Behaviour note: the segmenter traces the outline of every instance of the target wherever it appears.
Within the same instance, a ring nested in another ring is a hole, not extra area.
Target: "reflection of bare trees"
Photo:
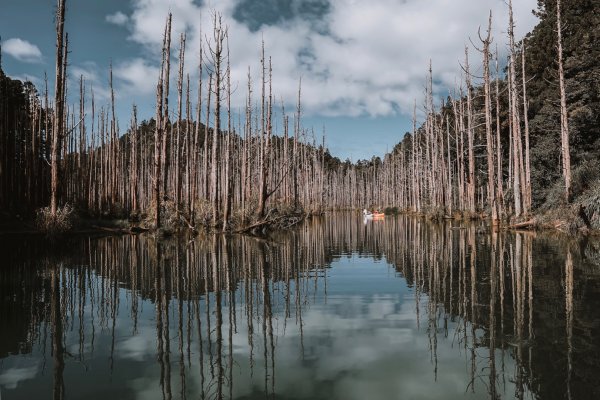
[[[476,380],[486,385],[491,398],[512,397],[519,398],[567,396],[579,398],[572,393],[575,380],[581,397],[589,396],[588,389],[597,394],[600,389],[592,375],[599,372],[594,366],[599,350],[595,344],[600,333],[590,326],[597,326],[598,314],[597,301],[591,292],[585,300],[575,295],[577,284],[587,286],[600,280],[596,269],[585,267],[596,263],[597,251],[594,243],[582,242],[577,253],[571,248],[565,252],[559,241],[525,232],[512,233],[492,231],[481,225],[434,225],[412,218],[398,218],[357,228],[348,220],[340,219],[331,225],[340,249],[350,248],[379,257],[385,256],[414,289],[417,325],[426,317],[434,377],[439,373],[437,358],[438,332],[449,335],[466,357],[465,365],[471,372],[472,381],[468,389],[473,390]],[[573,279],[573,270],[586,268],[586,274],[579,283]],[[577,315],[575,304],[586,305],[588,312]],[[513,382],[516,393],[506,394],[507,382]],[[565,260],[565,275],[561,276],[561,259]],[[577,323],[581,324],[577,337],[573,332]],[[514,367],[508,368],[507,359],[514,359]],[[577,352],[576,340],[583,347]]]
[[[54,378],[53,399],[63,399],[65,390],[63,378],[64,366],[65,368],[64,358],[65,350],[63,342],[63,317],[64,315],[62,307],[63,302],[60,301],[64,298],[61,295],[60,278],[59,280],[60,270],[58,267],[53,267],[50,273],[51,287],[51,313],[52,335],[52,350],[54,365]]]
[[[151,329],[156,347],[150,350],[160,392],[163,399],[197,397],[204,398],[235,398],[236,368],[246,368],[261,382],[259,390],[269,397],[275,397],[277,377],[277,338],[291,330],[296,330],[298,357],[304,357],[304,312],[317,298],[326,302],[327,286],[326,269],[336,257],[346,254],[386,259],[412,288],[418,328],[428,337],[434,379],[445,372],[438,369],[438,348],[441,340],[450,341],[463,358],[471,377],[466,389],[486,386],[490,397],[547,398],[562,392],[569,398],[581,398],[582,382],[588,384],[590,393],[598,393],[598,384],[590,377],[598,370],[584,371],[585,362],[597,358],[599,349],[591,345],[598,334],[595,316],[585,312],[576,272],[581,269],[582,254],[589,260],[590,247],[571,246],[565,255],[554,242],[525,233],[488,232],[483,225],[434,225],[409,217],[364,223],[361,219],[347,213],[333,219],[311,219],[294,231],[279,234],[267,240],[240,236],[212,236],[200,239],[175,238],[164,242],[142,235],[77,240],[71,248],[70,258],[40,256],[37,251],[38,268],[27,261],[10,260],[14,269],[0,271],[2,282],[23,282],[26,289],[14,291],[25,313],[13,326],[23,330],[22,351],[31,351],[34,343],[46,349],[45,337],[49,338],[54,381],[54,399],[67,397],[70,379],[65,374],[65,364],[74,361],[85,365],[101,353],[108,369],[122,374],[121,338]],[[249,353],[236,353],[236,342],[243,338]],[[0,305],[3,315],[14,315],[5,302]],[[516,392],[507,394],[507,382],[513,382]],[[148,311],[154,320],[150,328],[142,324],[148,321]],[[599,278],[587,275],[596,285]],[[100,342],[100,335],[110,338]]]
[[[83,363],[93,358],[95,351],[107,355],[107,368],[111,372],[120,368],[119,339],[124,317],[131,320],[125,334],[140,334],[142,303],[154,303],[155,339],[155,355],[160,391],[163,398],[187,398],[191,394],[188,384],[197,382],[200,398],[232,398],[234,385],[234,336],[240,329],[247,330],[251,373],[264,375],[264,393],[274,394],[276,373],[275,358],[277,329],[273,316],[274,309],[284,315],[283,329],[298,329],[302,338],[302,310],[321,286],[316,283],[324,280],[322,269],[327,263],[322,245],[322,229],[305,229],[272,242],[241,236],[212,236],[207,239],[187,241],[185,237],[161,242],[145,236],[108,237],[78,241],[71,249],[73,253],[67,263],[48,261],[49,267],[33,273],[29,261],[22,266],[14,266],[13,275],[3,272],[3,281],[22,280],[30,284],[30,297],[22,301],[21,307],[29,302],[28,323],[19,335],[29,342],[48,336],[51,340],[54,380],[54,398],[65,398],[69,381],[64,379],[65,362],[73,359]],[[107,348],[96,349],[100,335],[108,336]],[[257,355],[263,368],[254,372]],[[70,351],[76,347],[78,354],[67,353],[67,344]]]
[[[573,334],[573,257],[570,249],[567,249],[567,253],[565,265],[565,301],[566,323],[567,349],[567,378],[566,382],[567,390],[567,398],[570,400],[572,397],[571,388],[572,368],[573,370],[572,362],[573,344],[572,346]]]

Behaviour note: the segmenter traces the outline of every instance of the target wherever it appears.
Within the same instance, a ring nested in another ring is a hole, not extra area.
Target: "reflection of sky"
[[[33,378],[37,375],[39,368],[36,362],[35,365],[21,366],[22,367],[16,366],[6,369],[0,376],[0,386],[3,386],[8,389],[15,389],[20,383]]]
[[[421,298],[421,328],[417,329],[414,293],[388,264],[363,257],[342,257],[327,270],[326,295],[324,280],[306,283],[311,293],[302,298],[303,331],[295,321],[295,310],[291,310],[291,318],[285,321],[281,290],[274,293],[275,372],[271,371],[270,353],[265,363],[261,320],[254,319],[254,335],[253,364],[251,368],[247,324],[241,296],[237,295],[237,331],[232,337],[234,364],[233,375],[233,398],[264,398],[265,364],[268,369],[267,386],[270,390],[274,378],[276,393],[284,398],[337,399],[443,399],[488,398],[485,375],[475,381],[475,394],[470,392],[470,359],[455,336],[456,323],[449,323],[448,338],[438,326],[437,333],[437,378],[427,330],[426,297]],[[106,399],[108,395],[117,398],[158,399],[164,397],[160,385],[160,367],[157,361],[157,329],[155,304],[140,300],[135,334],[131,312],[131,292],[121,289],[118,297],[120,302],[115,326],[114,357],[110,358],[112,324],[110,317],[101,325],[97,309],[92,313],[88,303],[86,311],[84,358],[80,360],[78,320],[71,321],[73,328],[66,330],[65,385],[68,398]],[[32,355],[10,356],[0,366],[0,387],[2,399],[51,397],[53,376],[50,333],[44,350],[42,342],[35,346]],[[171,391],[178,399],[184,371],[186,390],[191,397],[198,398],[201,388],[197,324],[192,320],[190,356],[187,360],[187,303],[183,307],[183,345],[184,367],[180,365],[178,326],[178,300],[172,300],[169,315]],[[216,393],[215,377],[211,379],[206,326],[205,303],[201,302],[205,386],[209,395]],[[224,294],[223,311],[224,365],[228,363],[229,314]],[[215,299],[211,296],[212,353],[215,352]],[[513,361],[506,356],[506,371],[514,371]],[[476,366],[478,375],[488,366],[486,360]],[[480,358],[484,361],[488,350],[478,349]],[[510,385],[505,392],[510,398],[514,392]],[[95,322],[93,347],[91,317]],[[258,305],[258,314],[262,319],[262,305]],[[225,382],[224,393],[229,391]]]

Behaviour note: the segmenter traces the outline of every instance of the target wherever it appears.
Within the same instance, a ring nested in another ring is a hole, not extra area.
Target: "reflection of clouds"
[[[148,400],[156,400],[163,399],[163,396],[158,377],[154,375],[150,375],[132,380],[129,383],[132,389],[136,394],[135,398],[139,399]]]
[[[8,389],[15,389],[20,382],[31,379],[35,377],[39,369],[38,364],[32,366],[26,367],[13,367],[9,368],[0,375],[0,385],[5,387]]]
[[[137,335],[126,339],[120,342],[118,346],[119,350],[119,357],[131,359],[135,361],[143,361],[150,355],[154,353],[156,344],[154,338],[150,337],[150,335]]]
[[[489,397],[486,388],[480,381],[475,381],[475,393],[465,393],[470,377],[467,362],[460,355],[460,350],[453,346],[452,339],[438,335],[438,374],[436,379],[430,351],[430,342],[426,332],[427,314],[421,314],[422,328],[417,331],[414,297],[399,292],[398,287],[407,284],[402,280],[396,280],[396,291],[362,295],[349,294],[328,296],[326,304],[322,298],[303,308],[303,346],[301,342],[299,326],[294,323],[294,311],[285,331],[277,330],[275,354],[275,392],[282,397],[290,398],[385,399],[406,398],[423,399],[432,398],[455,399]],[[250,365],[247,325],[238,323],[238,332],[234,336],[234,368],[233,397],[238,398],[252,395],[265,390],[265,364],[269,369],[269,389],[272,377],[270,353],[265,361],[261,323],[254,320],[254,365]],[[371,271],[379,276],[386,268],[382,266]],[[422,307],[426,305],[427,296],[421,296]],[[453,332],[455,325],[450,322],[449,331]],[[226,323],[222,329],[226,333],[229,328]],[[204,369],[208,370],[210,363],[206,361]],[[281,321],[284,317],[275,315]],[[507,360],[507,366],[513,363]]]
[[[355,257],[351,259],[343,257],[328,269],[328,297],[323,296],[322,286],[313,298],[312,280],[303,290],[310,286],[309,294],[302,297],[302,329],[295,319],[295,293],[291,292],[290,319],[284,320],[283,286],[272,294],[275,353],[275,371],[271,370],[270,342],[265,345],[263,334],[263,305],[256,295],[253,311],[253,360],[251,365],[246,303],[241,300],[236,303],[236,330],[229,348],[229,306],[224,296],[222,333],[223,337],[222,361],[225,367],[224,392],[228,393],[230,367],[228,357],[231,348],[233,354],[232,389],[233,398],[262,398],[266,387],[269,392],[274,378],[276,394],[282,398],[349,399],[441,398],[445,399],[488,398],[487,389],[480,380],[475,380],[475,394],[464,393],[470,380],[470,363],[454,335],[456,323],[448,322],[449,338],[439,333],[437,339],[438,373],[436,379],[428,334],[427,295],[420,296],[421,328],[417,329],[414,292],[409,290],[405,280],[394,275],[386,263]],[[113,371],[107,375],[108,353],[111,348],[112,321],[96,319],[94,354],[91,354],[90,309],[86,308],[85,362],[89,364],[89,371],[72,367],[76,357],[66,359],[65,380],[68,393],[74,393],[76,385],[91,390],[104,383],[114,392],[126,387],[138,399],[161,399],[163,394],[160,383],[161,367],[158,361],[156,309],[152,301],[139,298],[136,333],[127,298],[132,293],[120,288],[119,296],[120,302],[116,310]],[[203,386],[209,399],[215,394],[217,377],[210,374],[211,365],[216,368],[216,301],[211,296],[210,315],[211,335],[207,331],[207,309],[203,299],[200,304],[200,321],[204,345],[200,346],[195,315],[191,315],[190,365],[187,358],[187,304],[183,309],[183,347],[185,367],[180,366],[178,301],[169,302],[170,385],[172,395],[181,393],[181,372],[185,373],[186,392],[198,398]],[[32,378],[41,373],[38,367],[26,367],[11,364],[0,376],[0,384],[7,389],[15,389],[19,382]],[[66,346],[73,355],[78,354],[78,331],[67,332]],[[202,352],[205,381],[200,378],[200,352]],[[514,362],[507,356],[505,369],[512,370]],[[486,374],[485,365],[477,364],[477,373]],[[505,393],[511,393],[515,384],[508,381]],[[208,349],[208,340],[212,341],[212,361]]]

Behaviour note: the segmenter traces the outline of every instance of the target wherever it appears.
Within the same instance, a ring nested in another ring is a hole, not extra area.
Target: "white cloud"
[[[192,0],[133,0],[133,13],[129,17],[130,40],[146,46],[150,58],[132,60],[121,67],[119,77],[148,94],[154,90],[159,62],[164,23],[168,12],[173,12],[173,58],[177,53],[177,38],[182,31],[188,33],[186,70],[194,76],[200,42],[210,37],[212,24],[211,6],[221,12],[229,30],[233,85],[238,88],[233,99],[234,107],[243,107],[248,65],[252,69],[254,83],[259,82],[260,40],[265,39],[266,53],[273,58],[273,88],[277,99],[283,98],[291,106],[295,101],[299,78],[302,77],[302,99],[305,115],[350,116],[386,116],[399,114],[411,115],[414,99],[421,105],[429,61],[433,63],[435,90],[444,98],[460,79],[460,62],[464,57],[464,46],[469,43],[469,37],[476,41],[479,25],[484,31],[490,9],[494,16],[493,37],[502,55],[506,55],[508,12],[504,0],[432,0],[425,3],[418,0],[375,0],[368,2],[353,0],[332,0],[330,9],[318,26],[327,28],[316,31],[314,21],[298,18],[262,28],[257,32],[251,32],[243,22],[236,21],[233,16],[238,0],[225,0],[198,5]],[[521,36],[532,29],[537,20],[530,12],[537,5],[535,0],[514,2],[517,35]],[[474,49],[470,54],[474,71],[481,57]]]
[[[154,92],[158,80],[159,68],[150,64],[150,62],[141,58],[135,58],[123,62],[113,67],[113,74],[115,78],[121,80],[124,85],[123,89],[125,89],[129,94],[140,95],[146,95]]]
[[[115,12],[117,13],[107,15],[105,18],[106,21],[113,24],[121,26],[124,26],[129,20],[129,18],[125,14],[120,11]]]
[[[2,43],[2,51],[7,54],[10,55],[20,61],[31,63],[38,63],[42,61],[42,54],[39,48],[35,45],[25,40],[18,38],[12,38],[7,40]]]
[[[103,77],[104,72],[101,72],[101,68],[94,62],[89,61],[68,67],[69,85],[74,88],[80,88],[79,87],[80,78],[83,76],[86,87],[86,94],[90,97],[93,90],[95,101],[106,101],[110,99],[109,79],[107,71]],[[71,94],[79,96],[79,92],[78,89]]]

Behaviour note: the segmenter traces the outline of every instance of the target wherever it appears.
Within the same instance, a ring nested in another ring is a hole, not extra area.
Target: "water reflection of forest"
[[[247,332],[244,346],[250,348],[244,367],[263,377],[262,395],[275,396],[278,373],[275,356],[279,335],[294,329],[297,334],[299,357],[305,352],[303,312],[322,296],[327,297],[327,270],[338,257],[350,254],[387,260],[413,289],[417,322],[429,340],[433,371],[437,373],[437,340],[453,340],[458,356],[465,357],[472,381],[464,383],[467,391],[475,390],[475,381],[483,381],[491,398],[600,398],[597,361],[600,357],[600,269],[597,244],[585,241],[571,243],[528,233],[492,233],[482,225],[429,224],[409,217],[364,223],[354,216],[345,214],[335,218],[313,219],[296,230],[261,239],[244,236],[213,236],[193,239],[176,238],[160,242],[146,235],[71,239],[68,244],[50,246],[38,240],[5,240],[2,251],[0,314],[0,357],[38,352],[51,358],[53,398],[63,398],[71,389],[64,383],[65,364],[79,363],[88,367],[97,352],[107,353],[109,371],[112,375],[117,327],[127,318],[129,332],[135,336],[139,324],[153,322],[155,337],[150,361],[158,363],[161,398],[185,398],[193,392],[204,398],[232,398],[239,366],[239,332]],[[514,385],[516,393],[505,393],[507,381]],[[507,359],[515,360],[514,367],[508,368]],[[109,337],[104,346],[100,337]]]

